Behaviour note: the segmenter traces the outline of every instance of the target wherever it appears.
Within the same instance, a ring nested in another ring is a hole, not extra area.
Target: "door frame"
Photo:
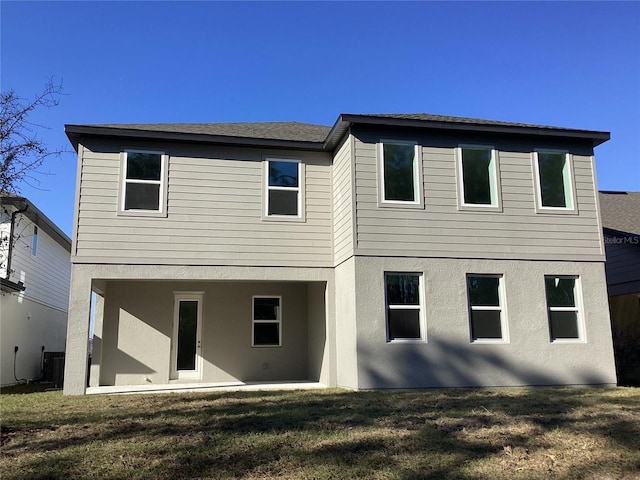
[[[171,341],[170,370],[170,380],[202,380],[202,375],[203,360],[202,351],[202,315],[204,303],[203,300],[204,292],[200,291],[174,291],[174,303],[172,324],[173,324]],[[177,347],[179,319],[179,307],[181,301],[197,301],[196,338],[196,347],[195,370],[177,370]]]

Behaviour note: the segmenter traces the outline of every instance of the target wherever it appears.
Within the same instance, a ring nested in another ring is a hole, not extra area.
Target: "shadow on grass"
[[[550,447],[541,440],[547,434],[587,435],[603,438],[627,452],[640,451],[639,393],[616,399],[603,390],[541,388],[516,390],[435,390],[420,392],[288,392],[204,394],[175,394],[150,396],[74,398],[54,396],[47,408],[55,408],[55,415],[30,414],[28,405],[18,412],[3,415],[3,433],[9,433],[2,448],[3,478],[72,478],[76,477],[111,478],[180,478],[271,477],[360,478],[364,477],[407,478],[479,478],[466,470],[470,462],[481,462],[501,456],[506,447],[531,453]],[[600,458],[587,465],[575,464],[586,473],[605,472],[611,468],[631,469],[615,459]],[[529,426],[526,431],[508,430],[513,423]]]
[[[45,392],[52,391],[61,391],[61,389],[56,389],[53,383],[35,382],[36,383],[23,384],[19,384],[3,387],[0,390],[0,395],[5,395],[28,394]]]

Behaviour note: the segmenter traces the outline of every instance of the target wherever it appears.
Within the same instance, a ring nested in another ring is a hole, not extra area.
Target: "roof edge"
[[[65,132],[76,150],[81,137],[85,136],[139,138],[183,142],[213,143],[237,146],[251,146],[318,151],[330,151],[335,148],[352,125],[391,126],[441,130],[446,131],[462,131],[561,138],[589,141],[595,147],[611,139],[610,132],[535,125],[500,123],[483,123],[478,119],[475,124],[472,118],[465,122],[459,117],[451,117],[451,119],[427,119],[401,118],[368,114],[350,114],[340,113],[324,141],[285,140],[183,132],[168,132],[127,128],[125,123],[122,127],[110,126],[65,124]]]
[[[315,151],[324,151],[323,142],[288,140],[266,139],[251,137],[243,137],[175,132],[166,132],[151,130],[132,129],[98,126],[65,124],[65,132],[76,150],[81,136],[140,138],[170,141],[208,143],[212,143],[236,146],[254,146],[289,149],[297,149]]]
[[[12,205],[18,208],[26,206],[28,207],[26,211],[22,213],[45,232],[64,249],[70,253],[72,242],[70,238],[48,217],[29,200],[24,197],[5,194],[0,195],[0,199],[4,205]]]
[[[344,114],[339,115],[324,144],[336,146],[340,139],[336,137],[352,125],[358,124],[365,125],[379,125],[437,129],[455,131],[463,130],[487,133],[497,133],[557,137],[572,138],[586,140],[590,140],[594,148],[610,139],[610,132],[574,129],[559,127],[516,125],[484,124],[468,122],[419,119],[394,118],[371,115]]]

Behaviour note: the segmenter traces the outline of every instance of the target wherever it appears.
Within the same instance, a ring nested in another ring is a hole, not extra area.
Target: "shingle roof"
[[[412,114],[361,114],[358,116],[367,117],[375,117],[395,119],[417,120],[434,122],[457,123],[461,123],[473,125],[488,125],[503,126],[536,128],[555,129],[565,129],[562,127],[550,126],[502,121],[491,120],[467,117],[463,117],[439,115],[422,113],[416,113]]]
[[[154,132],[175,133],[232,137],[311,142],[323,142],[332,128],[322,125],[297,122],[261,122],[259,123],[162,123],[140,124],[99,124],[90,126],[108,129],[121,129]]]
[[[419,113],[409,114],[340,114],[333,126],[294,122],[234,123],[172,123],[126,124],[66,125],[65,130],[75,147],[80,137],[90,135],[148,138],[184,141],[258,145],[288,148],[298,148],[323,151],[332,151],[351,126],[356,124],[406,128],[422,128],[457,131],[464,130],[468,131],[567,138],[572,138],[591,142],[595,146],[609,139],[609,132],[603,132],[490,120]]]
[[[601,191],[599,194],[601,214],[603,227],[610,229],[637,235],[640,235],[640,192],[623,192]]]

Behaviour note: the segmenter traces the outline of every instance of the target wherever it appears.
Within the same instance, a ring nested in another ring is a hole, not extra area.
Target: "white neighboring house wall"
[[[4,281],[0,303],[0,384],[4,386],[40,378],[42,374],[43,347],[45,352],[59,352],[65,350],[65,344],[70,284],[70,239],[32,204],[27,200],[3,197],[0,229],[2,241],[0,251],[0,275]],[[23,208],[25,204],[29,206],[25,213],[16,213],[13,232],[11,236],[11,214]],[[13,291],[7,285],[7,281],[13,284],[23,284],[24,290]],[[10,263],[9,258],[9,239],[13,239]]]

